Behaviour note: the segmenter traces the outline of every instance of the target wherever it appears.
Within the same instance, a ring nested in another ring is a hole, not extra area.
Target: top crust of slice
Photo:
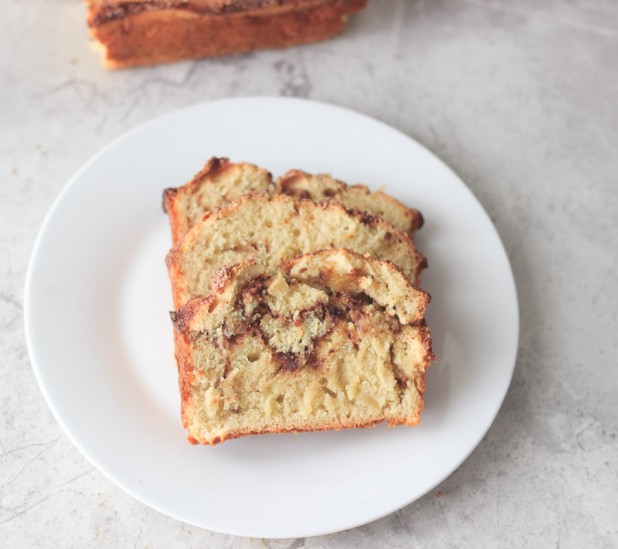
[[[331,0],[175,0],[87,0],[88,8],[88,23],[92,28],[120,18],[152,11],[179,10],[199,15],[220,16],[275,15],[291,11],[305,9],[326,4]]]
[[[313,175],[300,170],[290,170],[278,179],[277,186],[279,191],[297,198],[307,198],[319,202],[330,199],[340,201],[348,208],[369,212],[380,216],[393,225],[412,236],[414,232],[422,226],[423,222],[422,216],[418,210],[409,208],[389,195],[381,191],[371,192],[365,185],[349,185],[326,174]]]
[[[420,272],[426,265],[425,259],[415,248],[409,236],[383,220],[370,214],[350,211],[337,201],[318,204],[309,200],[298,201],[286,195],[264,196],[257,193],[244,196],[225,207],[205,214],[201,222],[194,226],[180,243],[171,250],[167,257],[168,270],[174,293],[174,302],[177,307],[185,303],[191,296],[208,294],[212,274],[219,266],[236,264],[253,256],[264,261],[274,270],[299,255],[329,248],[345,248],[391,261],[400,268],[414,285],[418,285]]]

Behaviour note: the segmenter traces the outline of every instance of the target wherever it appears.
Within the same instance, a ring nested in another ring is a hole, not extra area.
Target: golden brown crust
[[[298,434],[306,432],[336,431],[359,428],[371,428],[379,424],[384,422],[384,420],[373,420],[362,422],[350,422],[346,424],[340,422],[334,423],[324,423],[317,426],[313,424],[300,424],[295,428],[251,430],[241,430],[221,436],[216,437],[208,442],[200,441],[189,435],[186,439],[193,445],[201,444],[216,445],[226,441],[246,436],[266,434]],[[420,421],[420,416],[412,420],[406,418],[386,420],[388,426],[393,427],[397,425],[401,425],[416,426]]]
[[[88,5],[88,26],[96,27],[114,20],[146,12],[155,11],[179,10],[202,15],[216,15],[220,16],[268,14],[272,15],[315,6],[333,0],[194,0],[86,0]]]
[[[264,48],[280,48],[322,40],[332,37],[343,29],[346,17],[364,8],[367,0],[308,0],[289,2],[231,2],[220,3],[192,1],[188,2],[97,2],[90,0],[88,19],[92,36],[103,51],[103,64],[109,68],[120,68],[239,53]]]

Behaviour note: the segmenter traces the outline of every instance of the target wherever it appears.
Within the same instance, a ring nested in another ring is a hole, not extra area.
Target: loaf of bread
[[[365,185],[348,185],[325,174],[314,175],[298,170],[290,170],[275,183],[270,173],[264,169],[249,163],[232,163],[226,158],[212,157],[205,166],[189,183],[177,188],[169,188],[164,191],[164,209],[169,215],[173,243],[177,243],[201,218],[206,212],[219,208],[247,193],[260,191],[270,195],[278,193],[286,194],[299,199],[309,199],[319,202],[334,200],[340,202],[347,208],[379,216],[411,236],[424,222],[419,210],[409,208],[390,196],[380,191],[370,192]]]
[[[240,264],[245,259],[253,258],[274,270],[299,255],[329,248],[346,248],[356,252],[388,260],[398,266],[414,285],[418,285],[420,274],[426,263],[422,254],[416,250],[409,236],[382,219],[369,214],[348,210],[338,202],[332,201],[319,204],[309,200],[298,200],[286,195],[269,196],[262,193],[254,193],[243,196],[220,209],[209,212],[172,249],[166,259],[176,307],[181,306],[193,296],[205,295],[209,290],[211,277],[220,266]]]
[[[420,421],[425,383],[425,370],[433,358],[430,332],[423,319],[429,296],[411,285],[406,275],[390,262],[371,258],[341,249],[333,249],[299,256],[276,269],[259,255],[215,270],[211,280],[211,291],[192,297],[172,315],[176,335],[183,421],[192,443],[213,444],[248,434],[294,432],[370,426],[385,420],[390,425],[415,425]],[[288,205],[287,199],[271,203]]]
[[[88,23],[95,48],[101,51],[103,64],[109,68],[120,68],[170,62],[179,60],[218,56],[250,51],[262,48],[282,48],[327,39],[339,33],[350,15],[363,9],[368,0],[86,0],[88,8]]]

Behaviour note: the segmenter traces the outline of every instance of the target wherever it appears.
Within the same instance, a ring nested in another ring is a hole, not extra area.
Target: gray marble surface
[[[353,19],[345,35],[332,41],[307,47],[122,72],[105,72],[88,46],[84,7],[79,0],[5,2],[0,20],[0,476],[0,547],[291,547],[618,547],[618,312],[618,3],[614,0],[374,0],[367,11]],[[151,510],[120,490],[93,467],[67,439],[49,411],[31,371],[24,337],[23,318],[24,278],[33,243],[44,216],[70,175],[111,139],[153,117],[203,100],[241,95],[291,95],[327,101],[364,112],[399,128],[442,157],[467,183],[493,218],[512,263],[520,297],[521,339],[513,382],[494,426],[466,462],[433,492],[391,516],[353,530],[323,537],[294,540],[260,540],[231,537],[188,526]]]

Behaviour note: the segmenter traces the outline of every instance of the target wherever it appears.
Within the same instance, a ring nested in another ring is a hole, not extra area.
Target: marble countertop
[[[497,0],[374,0],[366,11],[353,19],[344,35],[328,42],[300,48],[120,72],[106,72],[88,47],[84,6],[79,0],[8,2],[0,20],[0,262],[0,545],[6,547],[276,547],[618,547],[618,320],[618,4],[611,0],[562,0],[501,2]],[[107,142],[154,116],[209,99],[247,95],[305,96],[355,109],[389,123],[418,140],[447,162],[463,178],[488,211],[503,240],[513,268],[520,298],[521,336],[516,370],[506,400],[492,428],[471,456],[433,492],[388,517],[347,532],[298,540],[255,540],[222,535],[183,524],[146,507],[108,481],[67,439],[46,405],[30,367],[23,329],[23,294],[27,262],[43,218],[68,179]]]

